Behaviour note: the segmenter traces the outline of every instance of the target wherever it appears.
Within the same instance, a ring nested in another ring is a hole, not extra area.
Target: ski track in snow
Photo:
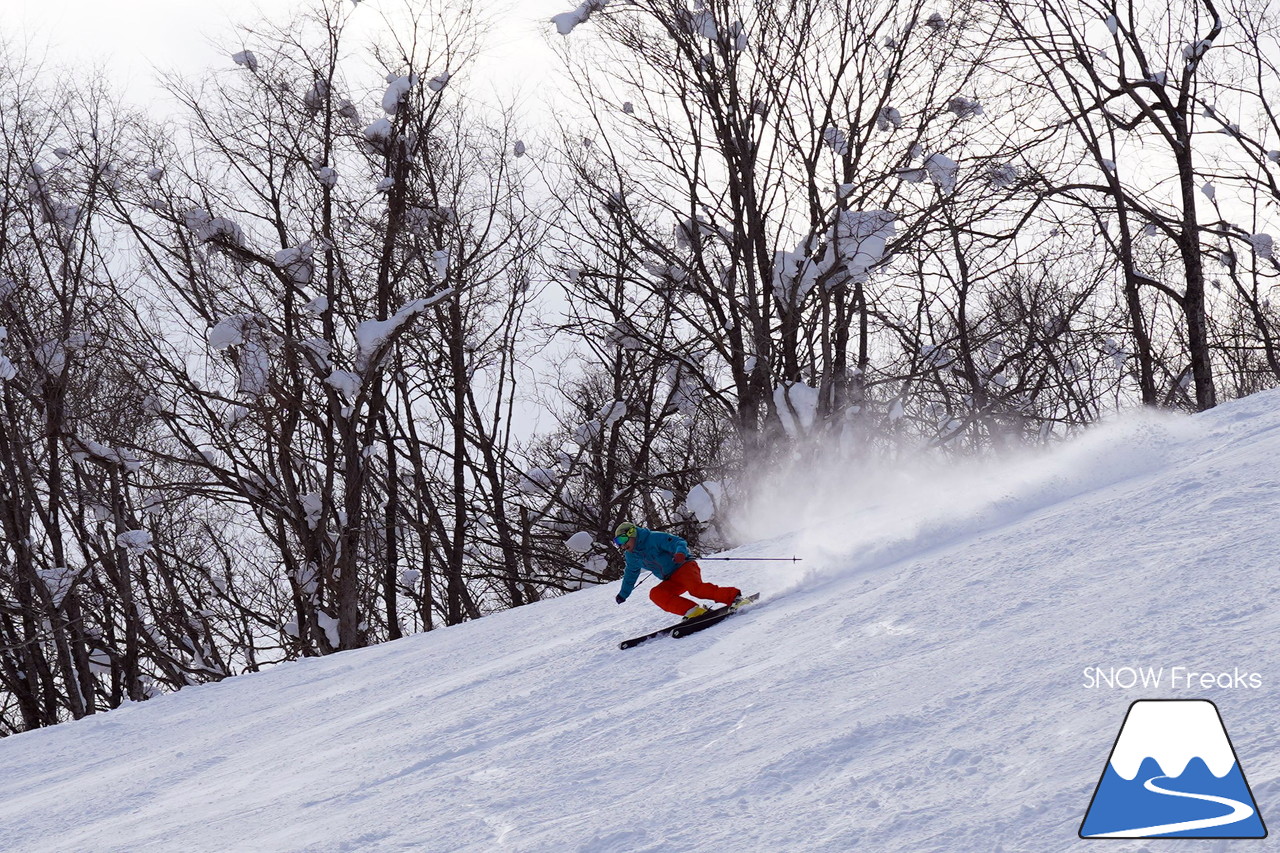
[[[995,488],[955,504],[898,502],[735,552],[744,556],[799,551],[807,561],[795,567],[707,562],[705,577],[763,592],[760,605],[703,633],[620,652],[618,641],[664,623],[643,594],[616,608],[612,584],[374,648],[293,663],[0,741],[0,850],[43,851],[642,851],[1036,851],[1089,849],[1076,834],[1128,704],[1152,691],[1084,688],[1083,667],[1143,665],[1261,672],[1262,690],[1157,691],[1159,695],[1217,702],[1263,814],[1280,789],[1280,732],[1275,715],[1280,543],[1273,520],[1280,516],[1280,394],[1266,393],[1163,427],[1096,440],[1087,453],[1044,461],[1053,476],[1038,481],[1027,468],[990,472]],[[1108,850],[1146,851],[1141,842],[1119,841]]]

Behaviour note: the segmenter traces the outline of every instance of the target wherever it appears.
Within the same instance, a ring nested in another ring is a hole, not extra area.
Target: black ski
[[[664,628],[645,635],[623,641],[620,645],[620,649],[628,649],[651,639],[668,635],[679,638],[709,628],[735,613],[743,607],[759,599],[759,592],[747,597],[734,608],[724,605],[712,609],[702,615]]]

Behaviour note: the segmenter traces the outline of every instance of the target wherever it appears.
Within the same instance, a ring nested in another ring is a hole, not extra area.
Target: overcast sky
[[[50,58],[60,65],[100,64],[133,100],[144,101],[155,95],[153,69],[172,70],[195,74],[208,67],[228,67],[228,50],[213,47],[234,40],[234,24],[258,21],[264,9],[274,18],[302,0],[0,0],[0,33],[8,41],[50,51]],[[489,33],[488,59],[481,67],[495,77],[494,83],[532,88],[554,60],[543,41],[543,34],[553,31],[549,18],[576,5],[572,0],[498,0],[483,7],[490,10],[500,6],[511,10],[500,17],[501,24]],[[370,23],[377,17],[379,0],[365,0],[355,13],[369,15]],[[401,5],[402,0],[389,1],[393,8]]]

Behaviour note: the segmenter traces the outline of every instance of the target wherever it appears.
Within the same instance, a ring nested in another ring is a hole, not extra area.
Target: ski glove
[[[619,594],[615,596],[615,600],[617,604],[621,604],[625,602],[626,598]]]

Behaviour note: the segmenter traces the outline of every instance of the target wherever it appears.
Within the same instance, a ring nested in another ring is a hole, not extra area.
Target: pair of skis
[[[620,649],[628,649],[647,641],[661,636],[683,637],[715,625],[757,600],[760,593],[744,597],[736,606],[725,605],[715,608],[695,618],[683,620],[678,623],[650,633],[623,641],[620,645]]]

